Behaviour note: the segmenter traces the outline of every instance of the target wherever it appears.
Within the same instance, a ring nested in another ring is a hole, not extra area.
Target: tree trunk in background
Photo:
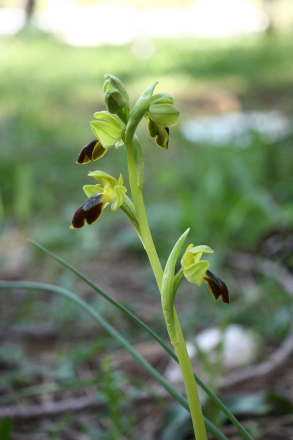
[[[26,25],[30,23],[34,12],[35,10],[36,4],[36,0],[26,0],[25,7],[26,20],[25,23]]]
[[[269,26],[266,31],[267,34],[272,34],[292,25],[292,19],[288,21],[288,15],[292,17],[292,6],[290,0],[262,0],[263,8],[265,12],[268,16],[270,22]]]

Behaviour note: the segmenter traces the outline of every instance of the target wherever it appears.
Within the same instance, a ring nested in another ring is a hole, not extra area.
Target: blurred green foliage
[[[238,95],[245,109],[279,108],[290,113],[292,109],[291,99],[293,95],[291,81],[293,44],[291,37],[275,37],[253,36],[242,39],[205,40],[201,39],[157,41],[155,54],[147,60],[137,58],[130,44],[117,47],[108,45],[86,48],[70,47],[46,35],[34,39],[20,35],[0,42],[2,73],[0,80],[0,140],[1,144],[0,159],[2,211],[3,225],[14,220],[30,229],[29,235],[57,247],[68,246],[76,239],[77,232],[67,230],[73,211],[85,200],[81,186],[92,181],[86,174],[90,170],[101,169],[118,177],[120,172],[126,174],[126,149],[112,150],[99,161],[82,167],[75,164],[80,148],[93,138],[89,124],[94,112],[104,108],[101,88],[104,73],[112,73],[120,77],[128,88],[133,101],[155,78],[160,81],[157,91],[166,91],[175,95],[177,104],[182,111],[181,122],[195,115],[194,103],[200,95],[223,87]],[[169,153],[160,149],[141,131],[145,148],[147,177],[145,189],[151,225],[157,242],[163,251],[168,249],[185,227],[192,226],[192,236],[197,243],[206,243],[214,247],[247,249],[254,246],[262,236],[277,227],[287,228],[293,225],[292,188],[291,184],[292,141],[276,144],[265,143],[256,136],[247,148],[204,146],[193,144],[182,137],[180,124],[172,129]],[[107,212],[92,232],[85,229],[77,233],[84,249],[92,240],[93,234],[107,236],[120,231],[116,221],[123,214]],[[127,231],[117,236],[116,246],[128,247],[137,242],[135,236]]]
[[[105,108],[102,99],[103,74],[112,72],[125,82],[133,103],[140,93],[155,80],[160,80],[157,91],[171,93],[182,112],[179,124],[171,130],[170,148],[167,153],[146,136],[146,126],[140,129],[146,160],[145,196],[151,227],[161,254],[165,258],[176,240],[187,227],[191,226],[190,238],[196,244],[207,244],[217,251],[213,256],[213,272],[221,264],[221,278],[231,277],[231,268],[223,265],[224,258],[234,251],[258,251],[262,239],[276,230],[289,231],[293,228],[292,139],[272,143],[264,142],[256,133],[247,147],[200,145],[186,140],[181,131],[181,123],[200,114],[197,102],[205,95],[225,88],[238,96],[244,110],[279,109],[290,116],[293,112],[292,99],[293,41],[291,36],[257,36],[219,40],[187,39],[155,41],[156,51],[150,59],[140,59],[133,53],[131,44],[116,47],[108,45],[86,48],[68,46],[45,34],[33,39],[21,35],[0,41],[1,70],[0,85],[0,228],[15,224],[25,229],[27,236],[35,239],[51,249],[73,249],[78,258],[89,258],[101,251],[103,243],[107,242],[107,254],[119,250],[140,252],[140,243],[120,211],[114,213],[108,208],[99,222],[80,231],[69,230],[72,214],[85,200],[81,185],[93,183],[86,173],[99,168],[118,178],[120,172],[127,176],[125,149],[111,150],[100,161],[81,166],[75,163],[81,148],[94,137],[89,124],[95,112]],[[252,327],[268,340],[281,341],[291,326],[291,300],[280,281],[279,275],[273,272],[268,276],[259,271],[256,281],[252,269],[248,276],[244,273],[232,274],[233,301],[229,308],[214,301],[209,294],[198,295],[195,302],[190,295],[193,286],[182,292],[182,299],[188,293],[188,309],[183,309],[185,329],[191,335],[204,326],[235,322]],[[107,347],[116,348],[104,334],[94,335],[84,349],[84,342],[77,343],[73,339],[90,325],[80,312],[57,298],[39,303],[32,294],[12,314],[19,326],[50,319],[58,326],[60,347],[51,368],[59,381],[77,380],[76,364],[91,362]],[[1,350],[0,357],[4,363],[15,362],[0,382],[0,391],[5,391],[8,383],[15,387],[38,383],[40,367],[32,362],[27,353],[14,349],[12,359],[10,345]],[[76,280],[69,275],[60,276],[53,261],[46,264],[46,275],[68,288],[75,287]],[[104,391],[105,396],[111,404],[112,384],[116,384],[119,378],[110,376],[105,364],[104,373],[108,379]],[[97,298],[93,303],[111,320],[117,320],[116,313]],[[123,329],[131,340],[141,334],[122,321]],[[69,422],[65,416],[51,436],[57,438],[60,430]],[[164,333],[165,329],[151,312],[152,326]],[[156,292],[155,285],[149,282],[148,272],[146,276],[148,293]],[[77,345],[65,348],[67,338]],[[119,408],[109,406],[118,416]],[[15,297],[10,310],[15,310]],[[139,307],[132,302],[129,307]],[[84,425],[84,432],[91,429]]]

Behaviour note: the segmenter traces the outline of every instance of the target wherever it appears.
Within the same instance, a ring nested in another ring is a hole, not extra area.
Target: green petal
[[[193,254],[195,254],[199,252],[204,253],[214,253],[214,252],[209,246],[203,245],[197,245],[199,246],[195,246],[187,251]]]
[[[115,188],[115,190],[117,197],[111,204],[111,208],[114,212],[115,211],[124,203],[125,198],[125,194],[127,191],[127,190],[124,186],[120,185],[116,185]]]
[[[194,283],[195,283],[200,286],[202,282],[206,275],[206,273],[210,266],[209,262],[205,260],[196,263],[186,268],[183,268],[184,275],[189,282]]]
[[[184,269],[194,264],[194,257],[190,252],[186,251],[183,256],[181,260],[181,264],[183,269]]]
[[[87,185],[83,186],[83,189],[88,198],[96,194],[103,193],[103,188],[99,187],[98,187],[95,185]]]
[[[204,252],[205,253],[213,253],[214,251],[209,247],[205,245],[200,245],[192,248],[187,251],[186,252],[187,256],[188,254],[192,256],[193,263],[197,263],[201,258]]]

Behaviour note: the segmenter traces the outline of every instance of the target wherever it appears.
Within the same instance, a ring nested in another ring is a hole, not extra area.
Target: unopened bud
[[[175,105],[168,103],[162,103],[160,104],[151,104],[148,111],[148,115],[150,119],[158,125],[162,126],[163,127],[169,127],[177,124],[179,116],[180,113],[178,109]]]
[[[115,114],[122,110],[127,104],[125,97],[120,93],[118,89],[111,88],[113,89],[107,89],[104,94],[104,100],[108,110],[110,113]]]

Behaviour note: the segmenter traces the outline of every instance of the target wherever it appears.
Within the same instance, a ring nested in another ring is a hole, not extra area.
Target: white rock
[[[227,327],[223,334],[220,329],[221,328],[215,327],[204,330],[197,335],[195,339],[195,344],[199,349],[205,353],[210,353],[210,358],[211,362],[218,361],[217,350],[222,340],[223,346],[223,352],[222,357],[225,368],[235,368],[250,364],[256,359],[258,348],[257,336],[250,330],[236,324],[232,324]]]
[[[200,362],[200,355],[197,355],[197,351],[196,346],[202,352],[207,355],[211,364],[218,363],[221,359],[226,370],[245,366],[255,361],[258,353],[258,340],[257,336],[253,331],[246,329],[241,325],[231,324],[223,331],[218,327],[214,327],[201,331],[195,338],[195,343],[187,342],[187,349],[192,360],[197,357]],[[170,382],[174,384],[183,382],[180,366],[172,358],[165,371],[165,378]],[[218,353],[221,341],[223,344],[223,353]]]

